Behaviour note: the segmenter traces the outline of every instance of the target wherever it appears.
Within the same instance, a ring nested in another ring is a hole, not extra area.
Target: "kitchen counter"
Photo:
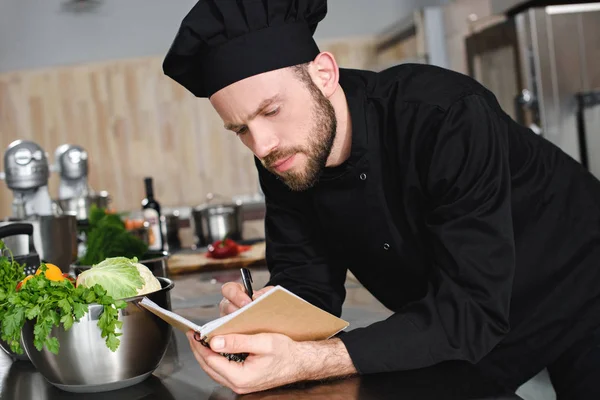
[[[516,395],[508,393],[480,376],[466,363],[450,363],[431,368],[408,372],[383,374],[345,379],[323,383],[306,383],[255,394],[240,396],[212,381],[202,370],[190,351],[187,339],[183,333],[175,330],[166,355],[153,375],[145,381],[129,388],[103,393],[81,395],[62,391],[47,383],[30,362],[18,361],[13,363],[5,354],[0,355],[0,400],[84,399],[89,400],[103,399],[118,400],[149,399],[194,399],[198,400],[207,399],[224,400],[240,398],[247,399],[375,399],[397,399],[401,398],[420,399],[519,399]],[[190,275],[175,279],[175,287],[171,296],[173,310],[201,325],[217,317],[221,283],[240,278],[238,271],[216,271]],[[350,322],[351,329],[388,317],[389,312],[375,301],[365,289],[349,277],[347,288],[348,294],[344,309],[343,317]],[[268,273],[263,269],[254,269],[253,274],[255,287],[260,287],[267,281]]]

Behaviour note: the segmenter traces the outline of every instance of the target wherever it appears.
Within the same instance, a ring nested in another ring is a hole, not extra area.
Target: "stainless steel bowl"
[[[64,213],[75,214],[78,220],[88,220],[92,205],[96,205],[98,208],[107,209],[111,199],[107,191],[101,191],[99,193],[83,197],[75,197],[55,200]]]
[[[92,304],[84,317],[67,331],[61,328],[52,328],[51,336],[57,337],[60,345],[58,354],[54,355],[46,349],[38,351],[33,344],[34,334],[34,325],[32,321],[27,321],[22,331],[23,342],[26,353],[33,364],[49,383],[65,391],[80,393],[102,392],[132,386],[148,378],[158,366],[166,351],[172,335],[172,327],[137,304],[144,296],[123,299],[128,303],[126,308],[119,311],[119,320],[123,321],[121,341],[119,348],[114,352],[107,348],[97,323],[103,309],[100,305]],[[168,308],[168,295],[174,284],[170,279],[158,277],[163,289],[145,296],[163,307]]]

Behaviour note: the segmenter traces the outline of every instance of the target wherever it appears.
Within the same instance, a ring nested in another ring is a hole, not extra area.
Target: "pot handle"
[[[0,239],[12,236],[19,235],[24,235],[33,236],[33,225],[28,223],[14,223],[0,227]]]

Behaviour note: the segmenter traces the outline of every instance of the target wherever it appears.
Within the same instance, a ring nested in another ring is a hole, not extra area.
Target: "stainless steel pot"
[[[166,351],[172,335],[172,329],[170,325],[138,305],[144,295],[126,299],[127,307],[119,312],[119,320],[123,322],[120,339],[121,343],[115,353],[107,348],[97,324],[103,310],[103,305],[91,304],[88,311],[80,321],[76,323],[67,331],[61,328],[53,328],[50,335],[58,339],[60,346],[58,354],[54,355],[45,348],[39,352],[34,345],[34,321],[26,321],[22,331],[24,347],[32,363],[48,382],[65,391],[81,393],[100,392],[118,389],[134,385],[148,378],[158,366]],[[166,278],[158,278],[163,289],[144,296],[168,309],[167,295],[174,285],[172,281]]]
[[[64,199],[59,199],[55,200],[61,209],[63,213],[75,214],[78,220],[88,220],[91,208],[94,205],[102,209],[107,209],[111,200],[110,197],[106,191],[101,191],[99,193],[82,197],[75,197]]]
[[[56,265],[64,272],[68,272],[71,265],[77,258],[78,254],[77,239],[77,221],[74,215],[59,215],[57,216],[38,216],[33,219],[0,221],[0,226],[4,226],[17,223],[25,223],[33,225],[33,238],[35,247],[41,260]],[[15,235],[5,240],[6,246],[16,255],[29,254],[29,240],[27,235]]]
[[[236,204],[206,204],[192,209],[192,220],[197,243],[200,246],[206,246],[217,240],[221,240],[226,236],[234,240],[242,240],[243,221],[240,206]]]

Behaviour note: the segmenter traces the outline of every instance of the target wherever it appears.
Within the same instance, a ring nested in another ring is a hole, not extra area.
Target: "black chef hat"
[[[198,97],[209,97],[220,89],[245,78],[268,71],[309,62],[320,52],[313,38],[317,25],[324,17],[327,11],[326,0],[200,0],[185,17],[163,63],[163,72]]]

